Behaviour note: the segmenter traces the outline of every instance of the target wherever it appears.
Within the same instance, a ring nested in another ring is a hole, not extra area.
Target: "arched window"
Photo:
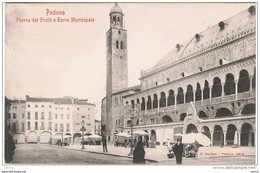
[[[113,22],[115,25],[116,21],[116,16],[113,16]]]
[[[151,96],[149,94],[147,104],[147,110],[151,109]]]
[[[226,79],[224,87],[224,91],[225,95],[228,95],[235,94],[235,86],[234,77],[233,75],[229,73],[229,74],[226,75]]]
[[[123,49],[123,42],[121,40],[120,48]]]
[[[166,105],[166,100],[165,93],[163,92],[161,92],[160,97],[160,107],[165,107]]]
[[[207,80],[205,80],[204,88],[203,93],[203,99],[206,100],[204,99],[209,99],[209,84]]]
[[[175,100],[174,91],[172,90],[169,91],[168,102],[168,106],[174,105],[175,104]]]
[[[186,103],[193,101],[193,87],[190,85],[188,85],[187,88],[186,97],[185,95],[186,100]]]
[[[141,110],[141,111],[145,110],[145,99],[146,98],[142,97]]]
[[[116,47],[118,50],[119,46],[119,41],[116,41]]]
[[[244,70],[241,70],[239,76],[238,89],[238,93],[249,91],[250,87],[250,81],[248,71]]]
[[[202,67],[199,67],[199,71],[201,72],[202,71]]]
[[[153,105],[153,109],[158,108],[158,101],[157,94],[154,94]]]
[[[199,83],[197,83],[197,87],[195,95],[195,100],[197,101],[201,100],[201,88]]]
[[[219,65],[223,65],[223,60],[221,58],[219,61]]]
[[[131,106],[134,110],[135,106],[134,100],[131,100]]]
[[[184,121],[184,120],[187,115],[186,113],[182,113],[181,115],[180,113],[179,119],[180,117],[180,121]]]
[[[198,117],[201,118],[207,118],[208,117],[206,113],[203,111],[199,111],[198,113]]]
[[[172,118],[170,116],[166,115],[162,117],[162,123],[166,123],[173,122]]]
[[[212,94],[212,98],[221,96],[222,92],[221,80],[217,77],[216,76],[213,80]]]
[[[180,88],[178,88],[177,100],[177,104],[183,104],[184,102],[184,97],[183,90],[180,86]]]

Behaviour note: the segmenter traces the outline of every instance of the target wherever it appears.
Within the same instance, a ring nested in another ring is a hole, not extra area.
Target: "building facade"
[[[85,133],[94,134],[95,122],[95,104],[90,103],[85,100],[81,100],[74,98],[70,97],[58,98],[41,98],[31,97],[27,95],[25,101],[12,101],[10,111],[9,109],[10,120],[14,134],[14,139],[17,139],[17,143],[49,143],[53,139],[57,140],[58,139],[66,140],[71,143],[75,142],[75,141],[79,142],[79,138],[82,133],[80,129],[82,126],[81,122],[84,120],[84,125],[86,129]]]
[[[256,73],[256,26],[255,5],[240,13],[215,25],[200,33],[196,33],[188,41],[177,43],[175,48],[171,50],[153,67],[147,70],[141,70],[140,85],[130,88],[126,88],[113,92],[111,100],[105,98],[102,103],[106,101],[106,105],[112,105],[110,109],[121,111],[113,115],[110,114],[102,115],[102,118],[110,117],[101,122],[105,124],[109,118],[113,126],[107,130],[108,134],[112,137],[120,131],[130,131],[130,125],[132,121],[135,129],[146,131],[149,135],[147,139],[152,143],[156,142],[162,144],[168,138],[174,141],[174,134],[180,133],[184,134],[193,132],[196,133],[203,133],[211,139],[211,144],[215,146],[220,145],[231,145],[235,143],[244,146],[253,146],[255,142],[256,125],[255,118],[255,101],[256,85],[255,81]],[[118,98],[124,103],[118,104]],[[120,118],[120,125],[117,124]],[[107,78],[109,84],[110,78]],[[237,141],[234,140],[237,135]]]
[[[95,120],[95,134],[100,135],[101,135],[101,121],[99,120]]]

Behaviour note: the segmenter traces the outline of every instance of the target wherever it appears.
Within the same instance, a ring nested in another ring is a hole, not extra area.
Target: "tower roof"
[[[121,8],[121,6],[120,8],[116,2],[115,4],[111,9],[110,14],[113,13],[119,13],[123,14],[123,12]]]

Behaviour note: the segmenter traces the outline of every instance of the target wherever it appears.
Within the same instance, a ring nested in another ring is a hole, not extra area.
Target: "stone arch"
[[[173,122],[172,118],[168,115],[164,115],[162,118],[162,123],[168,123]]]
[[[145,142],[147,143],[149,140],[149,135],[145,135],[144,138]],[[143,130],[146,132],[149,134],[148,130]]]
[[[147,110],[150,110],[152,108],[151,105],[152,104],[151,97],[152,96],[148,95],[147,106]]]
[[[160,95],[160,107],[165,107],[166,105],[166,97],[164,92],[161,92]]]
[[[222,89],[221,82],[220,78],[216,77],[213,79],[213,85],[212,90],[211,94],[212,92],[212,98],[216,97],[220,97],[222,93]]]
[[[208,117],[206,113],[203,111],[199,111],[198,113],[198,117],[201,118],[207,118]]]
[[[184,97],[183,90],[180,86],[178,89],[177,100],[177,104],[183,104],[184,102]]]
[[[173,90],[169,90],[168,102],[168,106],[175,105],[175,100],[174,91]]]
[[[207,80],[205,80],[203,94],[203,100],[208,99],[209,99],[209,95],[210,89],[209,88],[209,84]]]
[[[198,131],[197,127],[193,124],[189,124],[187,127],[186,132],[186,134],[191,133],[198,133]]]
[[[156,108],[158,108],[158,98],[157,94],[154,94],[153,97],[154,97],[153,102],[153,106],[154,110]]]
[[[187,115],[187,113],[183,113],[179,115],[179,119],[180,121],[184,121],[184,120]]]
[[[227,128],[226,139],[226,145],[233,145],[234,143],[235,138],[235,134],[237,130],[236,126],[233,124],[229,124]],[[236,142],[237,144],[237,141]]]
[[[222,127],[219,125],[215,125],[214,129],[213,138],[213,146],[223,146],[224,144],[224,136]]]
[[[217,110],[214,115],[216,117],[226,117],[234,115],[232,113],[229,109],[223,107],[218,109]]]
[[[52,133],[48,131],[43,131],[40,135],[40,143],[49,143],[52,135]]]
[[[253,103],[251,103],[246,105],[241,109],[240,114],[242,115],[246,115],[255,114],[256,108],[255,109],[255,104]]]
[[[239,74],[238,89],[238,93],[249,91],[250,87],[250,82],[249,75],[248,71],[244,69],[245,70],[241,70]]]
[[[210,139],[211,139],[211,135],[210,130],[207,126],[203,126],[202,129],[202,134],[204,134],[206,136]]]
[[[234,75],[230,73],[226,75],[226,79],[224,87],[224,91],[225,95],[230,95],[235,94],[235,88]]]
[[[187,103],[193,101],[193,87],[190,85],[187,86],[187,91],[185,97],[186,104]]]
[[[195,96],[195,101],[198,101],[202,99],[201,96],[201,91],[202,93],[200,85],[198,82],[197,84]]]
[[[34,131],[30,131],[27,135],[27,143],[37,143],[37,137],[38,139],[37,134],[35,131]]]
[[[254,133],[252,125],[248,123],[244,123],[241,128],[241,136],[240,140],[241,142],[241,146],[254,146]]]
[[[13,137],[13,141],[14,139],[15,143],[19,144],[20,143],[25,143],[26,142],[25,138],[26,138],[24,133],[17,133],[19,134],[14,134]]]

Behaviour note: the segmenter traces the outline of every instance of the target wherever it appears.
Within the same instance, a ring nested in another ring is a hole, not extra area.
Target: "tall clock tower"
[[[119,91],[128,87],[128,76],[127,53],[127,32],[124,27],[124,15],[122,10],[116,2],[111,10],[109,15],[110,23],[110,27],[106,34],[106,116],[105,120],[106,128],[106,133],[113,133],[112,130],[114,129],[113,124],[113,105],[114,101],[113,94]]]

